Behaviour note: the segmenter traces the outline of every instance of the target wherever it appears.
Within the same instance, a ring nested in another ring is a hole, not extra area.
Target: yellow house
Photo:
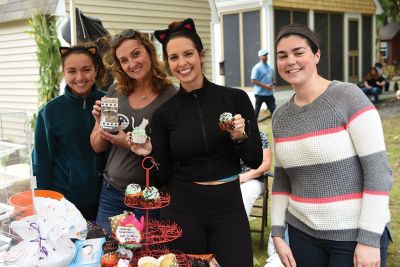
[[[354,82],[360,81],[369,68],[375,63],[376,15],[383,12],[378,0],[300,0],[216,0],[218,12],[221,18],[221,58],[224,62],[225,74],[224,78],[226,86],[251,87],[250,76],[252,66],[258,62],[257,51],[261,48],[270,50],[269,63],[273,64],[275,59],[274,52],[274,43],[275,37],[281,26],[291,23],[301,23],[306,25],[317,33],[320,39],[322,55],[319,65],[319,71],[325,78]],[[283,85],[284,81],[277,75],[278,84]]]

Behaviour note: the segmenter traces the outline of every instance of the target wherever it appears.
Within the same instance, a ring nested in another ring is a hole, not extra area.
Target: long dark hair
[[[175,38],[182,37],[186,38],[192,41],[196,49],[200,56],[205,56],[206,54],[202,41],[196,30],[196,28],[193,19],[189,18],[182,21],[174,21],[168,25],[168,28],[164,30],[155,30],[154,34],[158,41],[162,44],[164,59],[167,64],[168,62],[167,46],[170,40]],[[202,71],[203,69],[205,64],[201,63]],[[167,71],[171,72],[168,65]]]

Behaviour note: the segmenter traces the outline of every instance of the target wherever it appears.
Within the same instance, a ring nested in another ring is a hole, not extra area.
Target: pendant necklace
[[[141,98],[142,101],[147,100],[147,99],[151,93],[151,88],[147,93],[146,95],[142,95]]]

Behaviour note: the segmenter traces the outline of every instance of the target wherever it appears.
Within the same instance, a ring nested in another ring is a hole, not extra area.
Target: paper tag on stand
[[[141,239],[141,234],[136,228],[132,226],[133,227],[118,226],[116,230],[116,236],[120,243],[124,243],[131,242],[140,243]]]

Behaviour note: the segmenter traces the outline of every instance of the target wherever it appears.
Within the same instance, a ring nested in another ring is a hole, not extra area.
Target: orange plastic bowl
[[[15,207],[14,212],[14,218],[17,220],[34,214],[34,211],[32,197],[32,191],[24,191],[15,194],[10,197],[8,201],[10,205],[14,206]],[[64,197],[62,194],[55,191],[47,190],[35,190],[34,192],[34,196],[37,197],[48,197],[54,199],[59,200]]]

